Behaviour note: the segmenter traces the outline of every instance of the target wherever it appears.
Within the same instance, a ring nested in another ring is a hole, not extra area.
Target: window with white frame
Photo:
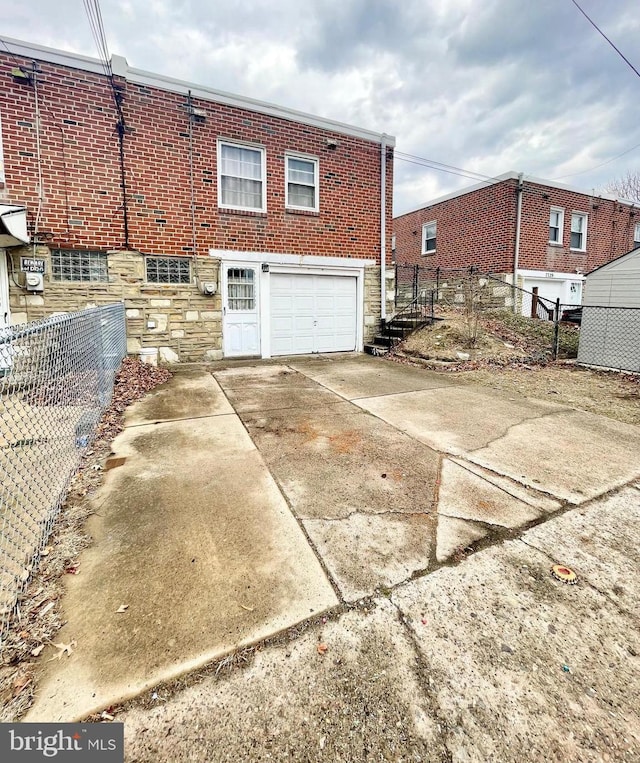
[[[587,222],[587,214],[584,213],[574,212],[571,217],[571,241],[570,248],[576,250],[582,251],[586,250]]]
[[[51,254],[51,277],[53,281],[62,282],[108,282],[108,276],[107,254],[101,251],[85,250],[52,249]]]
[[[240,311],[251,311],[255,309],[255,272],[253,269],[235,268],[230,268],[227,272],[227,297],[229,310]]]
[[[218,146],[218,206],[240,210],[266,212],[265,150],[263,148],[219,141]]]
[[[185,257],[147,257],[145,261],[146,269],[146,281],[150,283],[163,284],[187,284],[191,283],[191,272],[189,259]]]
[[[639,222],[635,224],[634,229],[634,234],[633,247],[635,248],[640,247],[640,222]]]
[[[549,243],[562,244],[563,235],[564,213],[564,209],[551,206],[549,220]]]
[[[294,155],[286,155],[286,208],[318,211],[318,159]]]
[[[423,225],[422,230],[422,254],[434,254],[436,251],[436,239],[437,223],[433,221]]]

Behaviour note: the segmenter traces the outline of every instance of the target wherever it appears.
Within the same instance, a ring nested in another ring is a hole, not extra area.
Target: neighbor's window
[[[150,283],[163,284],[191,284],[190,260],[185,257],[147,257],[145,261],[146,265],[146,281]]]
[[[549,219],[549,243],[562,244],[564,217],[564,210],[560,208],[551,207]]]
[[[584,213],[573,213],[571,217],[571,249],[580,250],[584,251],[586,248],[587,222],[587,215]]]
[[[265,149],[219,141],[218,146],[218,178],[219,206],[234,209],[250,211],[266,211],[265,174]]]
[[[53,281],[76,282],[108,282],[108,269],[106,252],[83,250],[54,249],[51,253],[51,277]]]
[[[255,310],[255,271],[252,269],[230,268],[227,272],[227,288],[228,308],[231,310]]]
[[[422,254],[432,254],[436,252],[436,231],[437,225],[435,221],[433,221],[423,225],[422,232]]]
[[[288,155],[286,155],[286,207],[296,209],[318,211],[318,159]]]
[[[635,224],[634,229],[634,239],[633,244],[634,248],[640,247],[640,222]]]

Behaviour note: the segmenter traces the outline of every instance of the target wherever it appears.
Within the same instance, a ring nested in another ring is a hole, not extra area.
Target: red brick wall
[[[193,123],[197,254],[206,256],[211,248],[370,258],[380,258],[380,146],[376,143],[298,123],[208,101],[194,100],[194,107],[207,111],[206,121]],[[122,199],[115,106],[103,76],[39,61],[38,88],[41,110],[41,144],[45,202],[38,229],[47,232],[49,245],[108,249],[124,247]],[[190,202],[188,119],[184,107],[186,96],[116,80],[123,88],[123,110],[130,132],[125,138],[126,177],[129,203],[129,246],[145,253],[192,254]],[[17,58],[0,55],[0,102],[7,186],[0,190],[0,197],[27,206],[32,226],[37,211],[37,175],[34,91],[29,84],[10,75]],[[219,211],[217,207],[217,138],[259,143],[267,148],[267,214]],[[320,213],[285,211],[285,152],[291,149],[320,158]],[[387,253],[391,256],[393,152],[390,148],[387,166]],[[336,150],[327,148],[327,137],[338,141]],[[31,70],[32,61],[17,59],[24,69]]]
[[[515,227],[516,205],[516,181],[493,185],[440,203],[424,209],[395,218],[394,229],[396,236],[396,262],[404,264],[419,264],[428,267],[459,268],[474,265],[497,272],[507,272],[512,269],[514,242],[513,231]],[[422,224],[437,221],[436,254],[422,255]]]
[[[497,272],[512,272],[515,240],[517,180],[510,179],[393,219],[396,236],[396,259],[398,263],[418,264],[430,267],[457,268],[472,265]],[[519,268],[559,272],[588,271],[632,249],[634,224],[639,218],[632,208],[614,201],[525,181],[523,194],[519,260]],[[586,252],[570,252],[571,215],[574,211],[588,213]],[[549,213],[552,206],[565,209],[562,246],[549,245]],[[437,221],[437,252],[433,255],[421,255],[422,225],[433,220]]]

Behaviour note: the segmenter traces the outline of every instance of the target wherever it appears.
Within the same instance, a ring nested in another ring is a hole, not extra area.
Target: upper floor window
[[[587,214],[584,213],[574,212],[571,217],[571,249],[582,251],[586,251],[587,223]]]
[[[318,211],[318,159],[292,155],[286,155],[286,208]]]
[[[78,282],[108,282],[108,275],[107,256],[105,252],[98,251],[82,250],[54,249],[51,253],[51,277],[53,281]]]
[[[218,206],[233,209],[262,212],[266,211],[266,183],[265,152],[263,148],[219,141],[218,146]]]
[[[146,281],[150,283],[163,284],[191,284],[191,279],[190,260],[186,257],[147,257],[145,261],[146,271]]]
[[[436,235],[437,225],[435,221],[433,221],[423,225],[422,230],[422,254],[432,254],[436,252]]]
[[[639,222],[635,224],[634,229],[634,239],[633,244],[634,248],[640,247],[640,222]]]
[[[549,243],[562,244],[564,219],[564,209],[561,208],[551,207],[549,219]]]

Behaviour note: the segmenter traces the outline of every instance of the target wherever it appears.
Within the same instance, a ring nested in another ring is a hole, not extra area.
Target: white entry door
[[[256,265],[225,263],[223,271],[223,349],[225,357],[260,356],[260,336],[258,296],[258,273]]]
[[[351,351],[356,350],[357,336],[357,286],[355,277],[326,275],[271,273],[270,292],[271,355],[280,355]]]

